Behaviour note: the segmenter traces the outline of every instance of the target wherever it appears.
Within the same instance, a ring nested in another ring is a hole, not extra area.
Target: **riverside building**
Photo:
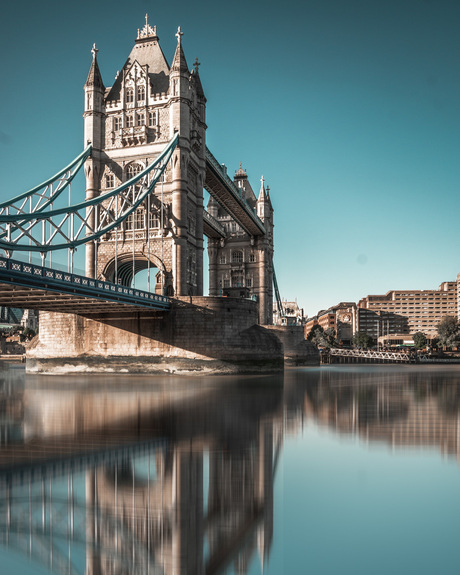
[[[408,343],[407,335],[422,331],[429,340],[437,337],[437,326],[443,318],[450,315],[460,319],[460,291],[459,287],[460,273],[455,281],[447,281],[442,283],[437,290],[392,290],[383,295],[369,295],[359,300],[358,304],[343,302],[326,310],[322,310],[315,316],[307,320],[305,327],[305,338],[316,324],[320,325],[323,329],[332,328],[336,331],[337,340],[345,345],[351,342],[353,336],[357,331],[366,333],[374,339],[382,342],[396,339],[389,336],[397,336],[398,343]]]
[[[401,334],[413,334],[419,331],[424,333],[429,340],[437,336],[436,326],[445,316],[453,316],[458,317],[457,286],[460,277],[460,273],[456,282],[443,281],[437,290],[392,290],[383,295],[369,295],[358,302],[358,331],[363,331],[375,338],[382,335]]]

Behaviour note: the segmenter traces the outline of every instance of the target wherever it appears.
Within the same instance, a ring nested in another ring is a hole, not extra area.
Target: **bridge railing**
[[[107,298],[125,303],[141,303],[146,306],[167,309],[171,306],[168,297],[153,293],[75,274],[3,257],[0,257],[0,282],[14,283],[29,286],[34,285],[39,288],[55,291],[68,291],[72,287],[72,293],[76,287],[79,294],[103,299]]]
[[[226,236],[226,231],[223,225],[215,218],[205,210],[203,212],[203,219],[205,219],[209,224],[209,225],[215,229],[224,237]]]
[[[358,357],[376,359],[385,359],[395,361],[410,361],[410,356],[408,353],[367,350],[343,349],[344,348],[330,348],[328,351],[329,354],[334,356],[349,357]]]

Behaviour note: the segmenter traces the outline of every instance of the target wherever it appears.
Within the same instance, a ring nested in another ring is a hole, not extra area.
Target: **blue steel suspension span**
[[[9,257],[14,251],[46,253],[52,251],[66,249],[73,250],[78,246],[98,239],[118,226],[132,214],[153,191],[155,186],[161,178],[178,142],[177,133],[157,158],[143,170],[128,181],[113,190],[104,193],[92,199],[71,205],[69,191],[69,205],[53,208],[54,203],[66,188],[70,188],[70,183],[91,153],[91,147],[86,148],[72,163],[57,174],[39,186],[0,205],[0,246]]]

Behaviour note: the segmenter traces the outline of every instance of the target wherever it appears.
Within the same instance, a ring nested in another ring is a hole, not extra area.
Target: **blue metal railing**
[[[12,283],[28,287],[34,287],[46,290],[67,293],[73,293],[85,297],[106,300],[152,308],[170,309],[170,302],[168,297],[149,292],[75,274],[3,257],[0,257],[0,283]]]

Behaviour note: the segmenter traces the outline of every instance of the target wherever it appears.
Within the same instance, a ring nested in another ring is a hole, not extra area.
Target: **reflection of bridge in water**
[[[122,573],[218,573],[231,564],[242,574],[257,551],[262,562],[268,557],[273,534],[273,483],[282,439],[281,388],[268,393],[246,391],[236,396],[220,388],[218,402],[212,386],[191,392],[182,386],[174,393],[143,391],[106,392],[102,387],[95,391],[60,392],[49,389],[26,389],[23,394],[22,439],[15,444],[7,444],[0,449],[0,539],[2,543],[25,554],[57,573],[115,574]]]
[[[190,387],[190,380],[168,378],[168,391],[163,390],[160,383],[152,390],[152,380],[135,379],[137,389],[125,389],[122,377],[111,381],[110,391],[106,390],[107,377],[91,377],[91,390],[87,386],[88,379],[75,377],[72,389],[63,390],[63,379],[55,377],[39,387],[40,378],[29,377],[24,391],[22,367],[0,379],[2,442],[0,449],[0,542],[58,573],[97,575],[131,573],[200,574],[249,572],[253,561],[267,562],[274,534],[274,479],[285,433],[297,435],[308,420],[343,434],[355,435],[367,443],[380,442],[392,448],[432,448],[460,460],[460,384],[455,367],[404,366],[326,367],[314,369],[290,370],[284,373],[284,389],[276,378],[248,380],[265,384],[265,388],[227,386],[221,377],[218,392],[212,379],[196,379],[200,386]]]

